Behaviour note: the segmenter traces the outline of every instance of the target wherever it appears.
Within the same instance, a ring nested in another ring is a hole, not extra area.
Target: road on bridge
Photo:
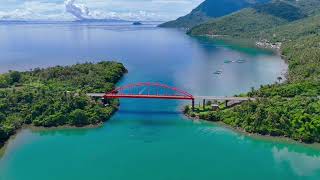
[[[110,92],[106,93],[88,93],[87,95],[91,97],[101,98],[108,99],[131,98],[154,99],[169,99],[184,100],[188,100],[192,101],[192,109],[194,109],[194,104],[197,99],[203,101],[203,106],[205,106],[206,100],[215,101],[225,101],[226,107],[228,107],[228,102],[233,102],[233,104],[238,104],[245,101],[252,101],[256,100],[255,98],[245,97],[230,97],[208,96],[194,96],[191,94],[178,88],[169,86],[164,84],[148,82],[143,83],[139,83],[131,84],[125,86],[119,87]]]
[[[257,98],[246,97],[242,97],[224,96],[193,96],[195,100],[203,100],[224,101],[255,101],[256,99]],[[106,93],[87,93],[87,96],[92,97],[96,97],[101,98],[105,97]],[[148,98],[148,95],[141,95],[142,99],[143,97]],[[126,95],[128,99],[130,97],[130,95]],[[154,96],[149,95],[151,99]],[[131,97],[131,98],[135,98],[133,97]],[[173,97],[172,99],[174,99]]]

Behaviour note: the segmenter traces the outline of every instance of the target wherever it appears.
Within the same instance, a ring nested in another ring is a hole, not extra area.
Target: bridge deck
[[[87,93],[87,96],[92,97],[102,97],[106,94],[104,93]]]
[[[220,96],[194,96],[196,100],[197,99],[213,100],[222,101],[250,101],[248,100],[252,101],[255,101],[256,99],[257,98],[243,97],[236,97]]]
[[[247,101],[251,100],[252,101],[256,100],[256,98],[244,97],[235,97],[211,96],[195,96],[193,97],[197,100],[198,99],[212,100],[223,101]],[[87,95],[91,97],[101,97],[101,98],[105,96],[105,93],[88,93]],[[187,99],[180,96],[168,96],[166,97],[163,98],[170,99]],[[148,95],[141,95],[141,98],[161,98],[159,97],[155,97]],[[135,98],[134,96],[128,95],[123,95],[124,98]],[[115,97],[110,97],[113,98],[117,98]]]
[[[113,99],[122,98],[128,98],[145,99],[167,99],[184,100],[193,100],[193,98],[191,97],[186,96],[172,95],[134,95],[118,94],[120,95],[116,94],[118,95],[106,95],[108,99],[109,98],[115,98]]]

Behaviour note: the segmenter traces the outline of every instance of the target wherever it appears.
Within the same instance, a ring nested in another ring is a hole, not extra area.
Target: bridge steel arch
[[[141,83],[130,84],[125,86],[119,87],[112,91],[104,95],[104,98],[108,99],[129,98],[134,98],[153,99],[166,99],[185,100],[189,100],[194,101],[195,97],[191,94],[178,88],[169,86],[164,84],[158,83],[145,82],[141,82]]]

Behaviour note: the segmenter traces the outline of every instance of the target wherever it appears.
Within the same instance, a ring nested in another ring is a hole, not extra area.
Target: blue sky
[[[186,14],[203,1],[204,0],[0,0],[0,19],[15,20],[72,20],[82,18],[93,18],[102,19],[107,18],[133,20],[170,20]]]

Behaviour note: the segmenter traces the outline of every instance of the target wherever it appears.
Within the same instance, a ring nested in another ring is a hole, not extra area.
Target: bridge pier
[[[195,109],[195,102],[193,98],[192,100],[192,111],[196,110]]]
[[[108,106],[109,104],[109,99],[103,97],[102,96],[101,101],[104,106]]]
[[[225,107],[228,108],[228,102],[230,101],[226,100],[225,103]]]

